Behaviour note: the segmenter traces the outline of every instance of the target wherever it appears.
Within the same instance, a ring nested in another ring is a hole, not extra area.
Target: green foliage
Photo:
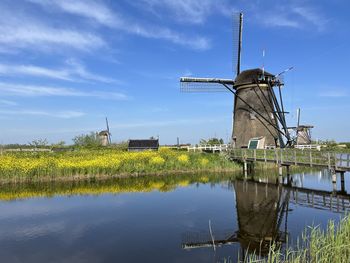
[[[59,141],[59,142],[51,144],[52,147],[55,148],[60,148],[65,146],[66,142],[64,141]]]
[[[48,146],[48,142],[47,139],[36,139],[38,140],[34,140],[28,144],[31,146],[37,148],[39,148]]]
[[[92,132],[89,134],[82,134],[77,136],[73,138],[74,145],[80,147],[97,147],[101,146],[101,142],[96,133]]]
[[[319,139],[318,144],[327,146],[332,147],[337,146],[337,142],[335,140],[331,139],[332,140],[320,140]]]
[[[200,140],[200,144],[203,145],[215,145],[224,144],[224,140],[221,138],[209,138],[208,140],[202,139]]]
[[[342,142],[339,144],[344,145],[346,146],[346,149],[350,149],[350,142]]]
[[[110,144],[109,147],[114,149],[119,150],[126,151],[128,148],[128,142],[126,141],[120,141],[122,142],[114,143]]]
[[[326,263],[330,262],[345,263],[350,262],[350,245],[349,241],[350,235],[350,217],[344,217],[337,226],[333,221],[329,221],[328,225],[326,230],[322,230],[320,226],[314,227],[308,227],[305,231],[302,241],[302,245],[300,245],[296,248],[286,248],[283,252],[279,245],[272,244],[268,255],[266,258],[262,258],[256,254],[246,255],[244,262],[247,263],[268,263],[272,262],[277,263],[287,262],[292,263],[299,263],[304,262],[317,263],[322,262]]]

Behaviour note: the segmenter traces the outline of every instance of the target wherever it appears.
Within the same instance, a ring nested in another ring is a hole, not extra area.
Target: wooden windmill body
[[[209,92],[226,90],[234,94],[234,102],[232,136],[232,143],[235,148],[244,148],[248,147],[252,139],[262,140],[263,144],[259,147],[284,147],[292,142],[291,141],[286,124],[281,91],[283,84],[279,76],[267,72],[263,69],[251,69],[240,72],[240,63],[242,40],[242,30],[243,16],[241,12],[238,16],[235,16],[237,28],[233,31],[237,36],[237,44],[234,50],[235,56],[237,59],[235,69],[236,76],[235,79],[205,78],[194,78],[184,77],[180,79],[181,84],[181,90],[185,92]],[[277,97],[273,89],[278,87],[279,96]]]

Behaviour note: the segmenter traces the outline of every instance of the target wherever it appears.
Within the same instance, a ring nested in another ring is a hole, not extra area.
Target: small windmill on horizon
[[[256,147],[254,148],[278,147],[282,148],[295,145],[289,133],[285,117],[285,113],[283,102],[281,89],[284,84],[281,75],[291,69],[286,70],[276,75],[267,72],[264,68],[258,68],[241,71],[241,56],[242,44],[243,22],[243,13],[233,14],[233,28],[234,38],[233,47],[234,79],[208,78],[204,78],[182,77],[180,80],[182,92],[217,92],[224,91],[231,92],[234,96],[233,124],[231,137],[232,143],[235,148]],[[278,92],[276,95],[275,88]]]
[[[98,133],[99,139],[100,137],[101,144],[102,146],[106,146],[111,144],[111,135],[109,127],[109,125],[107,117],[105,118],[106,124],[106,130],[104,130]]]

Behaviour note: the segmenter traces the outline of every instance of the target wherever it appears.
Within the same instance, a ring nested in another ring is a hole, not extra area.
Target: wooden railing
[[[193,152],[200,151],[205,151],[218,152],[227,151],[229,149],[229,145],[227,144],[210,145],[206,144],[208,145],[200,145],[192,146],[188,147],[188,151],[195,151]]]
[[[232,160],[238,160],[244,161],[265,162],[273,162],[277,164],[284,165],[300,165],[314,167],[327,167],[330,169],[350,171],[350,154],[339,153],[331,152],[326,152],[309,150],[287,149],[275,149],[271,150],[263,149],[262,150],[256,149],[253,150],[249,149],[230,149],[229,153]]]

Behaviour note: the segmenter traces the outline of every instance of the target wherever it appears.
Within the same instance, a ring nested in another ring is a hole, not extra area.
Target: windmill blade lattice
[[[190,93],[202,93],[221,92],[230,92],[224,85],[217,83],[212,83],[194,82],[180,82],[180,90],[181,92]],[[233,85],[227,85],[231,88],[233,88]]]

